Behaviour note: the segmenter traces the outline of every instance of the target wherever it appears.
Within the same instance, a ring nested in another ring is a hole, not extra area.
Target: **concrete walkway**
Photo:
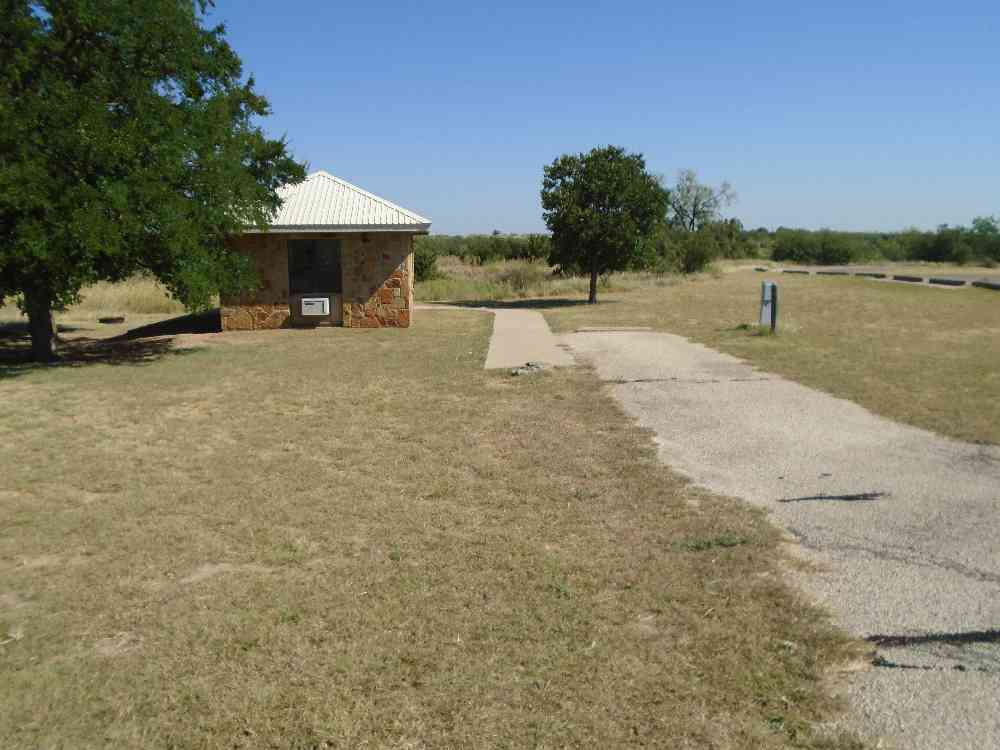
[[[562,336],[580,358],[591,361],[624,407],[639,423],[655,432],[662,460],[715,492],[741,498],[768,509],[773,519],[797,538],[803,551],[822,566],[820,574],[797,574],[804,589],[835,614],[842,626],[871,640],[878,652],[877,665],[854,676],[848,689],[853,710],[848,725],[871,737],[887,737],[886,747],[941,749],[1000,747],[1000,448],[961,443],[875,416],[859,406],[752,368],[739,360],[669,334],[647,332],[587,332]]]
[[[464,307],[453,305],[420,304],[414,307],[419,311],[428,311],[437,309],[474,310],[494,313],[494,326],[484,367],[488,369],[500,369],[524,366],[528,362],[539,362],[553,366],[573,366],[576,360],[560,346],[560,342],[551,331],[543,315],[537,311],[524,309],[473,307]]]

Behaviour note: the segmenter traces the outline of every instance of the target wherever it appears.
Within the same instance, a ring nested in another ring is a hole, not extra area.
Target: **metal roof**
[[[432,224],[430,220],[360,188],[324,171],[310,173],[301,183],[280,188],[278,192],[284,203],[269,226],[270,232],[353,232],[374,231],[427,232]]]

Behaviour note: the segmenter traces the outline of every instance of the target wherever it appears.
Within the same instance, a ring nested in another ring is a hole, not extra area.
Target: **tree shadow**
[[[31,361],[30,334],[26,323],[17,322],[8,324],[0,324],[0,380],[18,377],[37,370],[80,367],[96,364],[117,365],[147,365],[169,356],[183,356],[198,350],[193,348],[175,348],[171,335],[154,332],[158,324],[146,326],[113,338],[76,337],[59,340],[57,350],[58,359],[50,364]],[[58,325],[58,334],[82,330],[71,326]],[[139,333],[147,329],[154,329],[153,333]],[[178,333],[190,331],[178,329]]]
[[[0,323],[0,347],[4,342],[25,339],[29,337],[29,329],[26,321],[10,321]],[[58,334],[76,332],[84,330],[76,326],[71,326],[63,324],[57,324],[56,329]]]
[[[500,300],[486,300],[480,301],[468,300],[449,302],[426,302],[420,304],[439,304],[457,307],[462,307],[482,309],[523,309],[540,310],[566,308],[588,305],[588,301],[584,299],[544,298],[536,298],[534,299]],[[608,299],[606,300],[599,300],[598,305],[618,304],[621,300]]]

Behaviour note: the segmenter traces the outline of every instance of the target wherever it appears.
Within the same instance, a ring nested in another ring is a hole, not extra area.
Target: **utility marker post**
[[[769,328],[772,333],[776,330],[778,311],[778,288],[776,283],[771,281],[764,281],[762,284],[762,290],[760,314],[760,326]]]

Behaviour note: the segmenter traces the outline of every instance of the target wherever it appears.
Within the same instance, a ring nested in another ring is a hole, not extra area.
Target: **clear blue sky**
[[[651,170],[673,179],[678,169],[690,166],[707,182],[731,181],[740,198],[729,212],[747,225],[884,229],[968,222],[975,215],[1000,213],[1000,4],[995,0],[939,2],[712,2],[490,3],[414,2],[342,3],[325,0],[219,0],[209,20],[226,22],[230,39],[275,111],[265,124],[271,134],[287,133],[297,157],[432,218],[435,233],[543,231],[539,198],[542,166],[560,154],[610,143],[643,153]]]

